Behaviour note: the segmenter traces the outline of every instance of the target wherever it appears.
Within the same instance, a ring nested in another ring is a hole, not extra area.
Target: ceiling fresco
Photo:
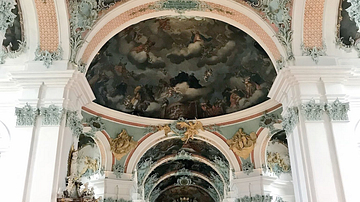
[[[273,65],[266,53],[257,42],[244,32],[226,23],[212,19],[196,17],[191,18],[185,17],[164,17],[147,20],[131,26],[118,33],[103,46],[91,63],[86,75],[88,81],[96,97],[95,103],[123,112],[141,116],[157,118],[174,119],[181,117],[190,119],[211,117],[239,111],[253,106],[267,100],[267,95],[276,75]]]
[[[340,13],[339,11],[340,16],[339,17],[340,21],[339,36],[342,40],[343,43],[347,45],[351,45],[353,43],[352,40],[356,41],[356,40],[360,38],[360,33],[358,32],[358,28],[356,24],[355,19],[353,19],[349,16],[349,12],[348,11],[351,7],[351,3],[346,1],[347,0],[342,0],[340,5],[341,11]]]
[[[206,142],[202,141],[198,139],[191,139],[186,143],[179,138],[171,138],[173,139],[168,139],[160,142],[148,150],[142,157],[139,162],[142,162],[150,158],[154,161],[156,161],[168,155],[176,154],[181,150],[204,157],[210,160],[214,160],[215,156],[220,157],[222,161],[227,162],[227,160],[223,154],[216,148],[210,144]]]

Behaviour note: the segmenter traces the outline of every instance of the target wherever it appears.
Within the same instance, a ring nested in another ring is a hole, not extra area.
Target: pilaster
[[[355,80],[359,79],[351,65],[343,66],[337,66],[291,66],[280,71],[269,93],[270,97],[283,104],[284,109],[283,114],[283,122],[282,124],[288,135],[289,149],[294,182],[296,199],[300,201],[349,201],[353,200],[350,187],[351,181],[359,177],[354,175],[352,180],[344,178],[345,174],[349,172],[354,165],[353,160],[344,158],[339,159],[339,156],[347,156],[356,146],[350,142],[354,142],[354,138],[348,130],[354,120],[348,120],[349,97],[354,97],[354,92],[351,90]],[[343,190],[347,189],[347,193]],[[345,164],[348,166],[341,166]]]

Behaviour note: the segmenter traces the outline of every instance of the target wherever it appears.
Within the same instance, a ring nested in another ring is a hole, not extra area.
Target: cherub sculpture
[[[227,144],[228,144],[230,149],[237,155],[243,158],[244,159],[248,158],[250,154],[254,148],[256,141],[257,137],[255,132],[253,132],[248,135],[243,131],[243,128],[239,128],[239,129],[234,135],[231,139],[227,140]]]
[[[200,132],[197,130],[201,129],[200,130],[204,131],[204,129],[202,123],[198,121],[194,122],[190,122],[186,123],[187,122],[180,122],[176,124],[182,128],[186,128],[186,132],[184,133],[184,137],[180,139],[183,141],[185,141],[185,145],[191,137],[192,140],[196,134],[197,135]]]

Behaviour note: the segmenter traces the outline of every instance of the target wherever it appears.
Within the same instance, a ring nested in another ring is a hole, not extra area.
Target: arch
[[[266,151],[266,149],[267,145],[271,138],[275,133],[271,133],[269,129],[270,128],[260,128],[258,131],[262,130],[261,131],[258,136],[256,146],[255,144],[254,150],[254,154],[253,159],[254,157],[255,168],[261,168],[264,163],[265,165],[266,159],[266,155],[265,157]],[[281,124],[277,123],[273,125],[277,130],[282,130],[282,128]]]
[[[98,147],[100,151],[101,159],[101,166],[103,166],[105,171],[112,170],[112,166],[114,162],[114,157],[111,151],[110,147],[109,138],[110,138],[106,131],[97,131],[95,134],[94,138],[93,138]],[[84,127],[84,132],[88,132],[92,129],[89,127]]]
[[[136,1],[132,1],[125,4],[122,4],[114,8],[103,16],[94,26],[84,38],[85,43],[79,51],[76,60],[80,60],[89,65],[92,59],[105,43],[116,34],[127,27],[131,25],[147,19],[163,16],[172,15],[180,15],[172,11],[160,11],[150,10],[149,7],[153,2]],[[195,16],[206,17],[222,21],[230,24],[244,31],[259,43],[267,53],[274,64],[277,60],[281,59],[281,55],[285,55],[285,51],[275,36],[276,34],[269,24],[262,19],[259,15],[250,8],[241,4],[231,1],[223,1],[222,4],[207,2],[210,6],[223,9],[229,12],[227,13],[214,10],[210,11],[189,11],[182,15],[187,16]]]
[[[193,175],[194,176],[198,177],[209,183],[216,191],[220,198],[221,196],[221,195],[214,184],[208,179],[203,174],[192,171],[191,172]],[[149,196],[150,196],[152,192],[156,187],[158,185],[164,180],[170,177],[178,175],[175,173],[177,172],[173,172],[165,174],[165,176],[159,179],[154,185],[151,189],[148,195]],[[224,187],[224,195],[225,193],[225,185]],[[225,199],[225,196],[224,197]]]
[[[137,146],[127,157],[125,164],[125,173],[132,173],[140,159],[145,153],[149,149],[154,146],[160,141],[172,138],[170,137],[166,137],[164,131],[159,131],[152,134],[145,135],[142,139],[140,139]],[[241,170],[240,165],[239,159],[235,155],[229,148],[225,141],[217,135],[213,133],[206,131],[201,131],[195,138],[201,137],[201,140],[205,141],[212,145],[216,148],[221,152],[222,152],[225,157],[228,161],[231,168],[232,168],[237,172]]]

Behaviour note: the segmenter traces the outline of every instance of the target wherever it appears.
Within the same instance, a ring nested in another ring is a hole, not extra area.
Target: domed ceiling
[[[226,23],[213,19],[194,17],[161,17],[147,20],[131,26],[118,33],[104,45],[90,64],[86,77],[96,97],[95,102],[109,108],[136,115],[155,118],[176,119],[182,117],[190,119],[212,117],[242,110],[251,107],[267,100],[267,95],[276,75],[273,65],[266,53],[257,42],[244,32]]]

